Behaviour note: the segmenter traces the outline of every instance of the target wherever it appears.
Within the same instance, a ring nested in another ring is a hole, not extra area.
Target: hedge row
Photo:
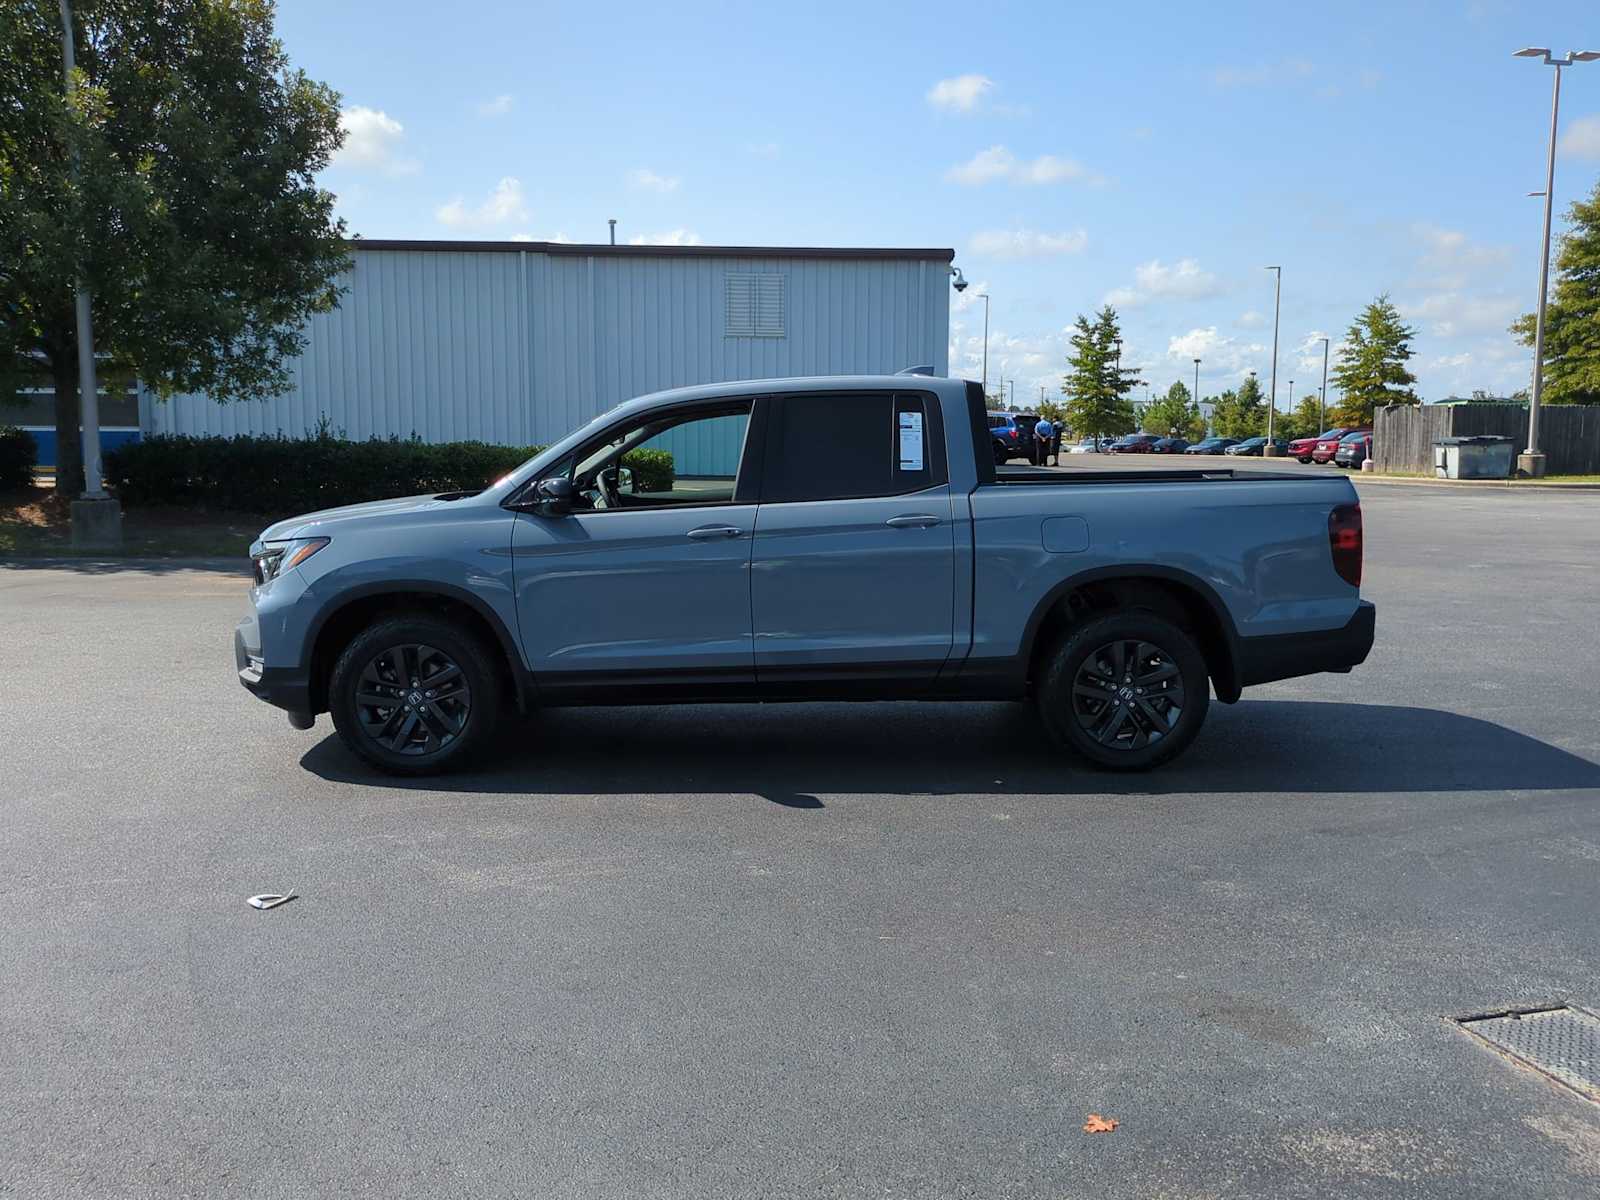
[[[399,496],[483,488],[543,448],[468,442],[429,444],[417,439],[348,440],[324,432],[310,438],[157,436],[126,445],[106,455],[106,477],[124,505],[175,504],[260,513],[297,513]],[[622,462],[633,470],[638,490],[670,490],[674,478],[673,457],[666,451],[633,451]]]
[[[33,471],[37,461],[37,444],[30,433],[14,426],[0,426],[0,491],[18,489],[30,486],[34,480]]]

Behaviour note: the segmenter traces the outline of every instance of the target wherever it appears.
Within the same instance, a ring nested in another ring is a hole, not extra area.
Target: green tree
[[[1217,399],[1213,422],[1217,435],[1243,439],[1265,435],[1266,415],[1264,393],[1253,374],[1236,390],[1230,389]]]
[[[1376,408],[1397,404],[1420,404],[1420,399],[1411,388],[1416,378],[1405,365],[1414,355],[1411,344],[1416,331],[1405,323],[1384,293],[1366,306],[1347,331],[1332,378],[1341,393],[1341,402],[1334,416],[1339,423],[1352,426],[1371,426]]]
[[[1567,212],[1569,228],[1561,239],[1556,261],[1557,279],[1546,309],[1542,402],[1554,404],[1600,404],[1600,183],[1587,199],[1574,202]],[[1535,314],[1521,316],[1510,328],[1527,346],[1535,344]]]
[[[1291,439],[1316,436],[1322,432],[1324,415],[1319,412],[1319,398],[1317,392],[1313,391],[1302,397],[1292,412],[1278,415],[1278,433],[1284,438]]]
[[[334,197],[314,180],[341,142],[338,94],[292,69],[274,33],[271,0],[79,0],[75,6],[78,88],[70,103],[64,94],[57,0],[4,0],[0,5],[0,336],[0,385],[29,374],[48,374],[56,389],[57,487],[72,493],[82,489],[73,284],[81,277],[92,294],[96,349],[108,382],[137,376],[159,396],[201,391],[220,401],[266,396],[289,388],[287,360],[303,349],[306,318],[337,304],[339,275],[350,266],[342,222],[333,218]]]
[[[1138,379],[1138,371],[1120,366],[1120,330],[1114,308],[1108,305],[1100,310],[1093,322],[1081,314],[1077,317],[1067,359],[1069,370],[1063,381],[1065,419],[1073,433],[1081,437],[1125,434],[1135,431],[1137,423],[1129,395]]]
[[[1190,393],[1188,387],[1180,381],[1176,381],[1169,388],[1166,393],[1145,408],[1142,425],[1143,431],[1164,436],[1175,433],[1179,436],[1187,436],[1192,408]]]

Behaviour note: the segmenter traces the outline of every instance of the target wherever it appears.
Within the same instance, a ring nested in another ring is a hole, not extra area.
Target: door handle
[[[737,537],[742,532],[739,528],[730,526],[702,526],[688,531],[687,536],[694,540],[706,540]]]
[[[895,528],[912,528],[933,526],[939,524],[939,518],[930,514],[912,514],[893,517],[886,521],[886,525]]]

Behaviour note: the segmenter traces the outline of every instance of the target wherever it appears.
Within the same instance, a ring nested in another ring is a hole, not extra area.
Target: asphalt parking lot
[[[6,695],[0,997],[0,1196],[223,1196],[1592,1197],[1600,1187],[1600,1107],[1475,1044],[1444,1017],[1556,1001],[1600,1007],[1600,638],[1600,494],[1454,490],[1360,482],[1368,532],[1365,593],[1380,609],[1373,659],[1354,673],[1271,684],[1213,712],[1197,744],[1171,768],[1132,780],[1091,771],[1044,750],[1026,709],[1001,704],[570,710],[516,728],[479,773],[404,787],[363,771],[336,743],[327,718],[300,734],[234,682],[230,638],[246,584],[231,570],[0,564],[0,676]],[[246,907],[247,895],[293,887],[301,898],[268,913]],[[1118,1120],[1114,1134],[1081,1132],[1090,1112]]]

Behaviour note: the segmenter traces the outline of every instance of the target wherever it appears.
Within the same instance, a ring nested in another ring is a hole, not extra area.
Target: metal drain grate
[[[1456,1019],[1460,1027],[1516,1060],[1537,1069],[1592,1100],[1600,1101],[1600,1018],[1584,1010],[1563,1006],[1546,1009],[1520,1010]]]

